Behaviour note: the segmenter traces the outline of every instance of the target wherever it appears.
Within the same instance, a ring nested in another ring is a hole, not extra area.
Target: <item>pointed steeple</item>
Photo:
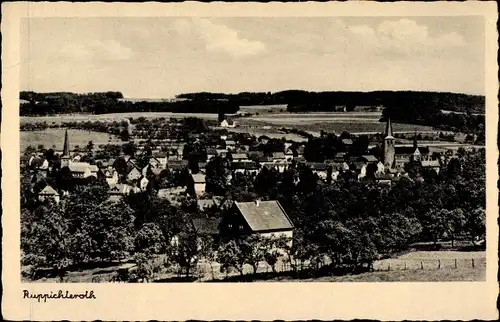
[[[386,132],[385,130],[386,137],[393,137],[393,133],[391,121],[389,116],[386,123]]]
[[[415,151],[418,147],[417,136],[417,131],[415,128],[415,132],[413,142],[413,147]]]
[[[63,152],[63,156],[69,156],[69,140],[68,131],[66,128],[65,132],[64,143]]]

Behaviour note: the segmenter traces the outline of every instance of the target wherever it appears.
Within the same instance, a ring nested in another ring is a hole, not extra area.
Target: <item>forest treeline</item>
[[[123,94],[119,92],[110,92],[79,94],[65,92],[49,93],[21,92],[19,98],[25,101],[20,103],[20,116],[38,116],[64,114],[96,114],[119,113],[144,112],[163,112],[186,113],[217,113],[221,112],[228,113],[235,113],[240,109],[238,105],[231,101],[217,100],[205,100],[201,99],[185,100],[161,101],[131,101],[123,100]]]
[[[21,112],[26,114],[61,113],[94,113],[164,111],[172,111],[216,113],[218,108],[225,107],[227,113],[235,113],[239,106],[252,105],[264,105],[281,104],[288,105],[288,112],[333,111],[340,106],[345,106],[347,111],[353,110],[358,106],[380,106],[395,109],[417,108],[422,115],[430,111],[446,110],[464,113],[484,113],[485,96],[438,92],[394,91],[353,92],[340,91],[312,92],[300,90],[287,90],[273,93],[269,92],[245,92],[233,94],[203,92],[182,94],[177,96],[178,100],[153,102],[149,101],[133,102],[122,100],[123,94],[119,92],[111,92],[80,94],[64,92],[49,93],[21,92],[20,98],[30,102],[21,104]]]

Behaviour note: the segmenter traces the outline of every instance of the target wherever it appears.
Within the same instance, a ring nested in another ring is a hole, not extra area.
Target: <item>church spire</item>
[[[388,117],[386,125],[386,136],[383,142],[384,164],[384,165],[387,169],[394,168],[395,162],[395,139],[393,136],[392,123],[391,125],[390,117]]]
[[[388,117],[386,124],[386,132],[385,130],[386,137],[393,137],[392,123],[391,122],[390,117]]]
[[[64,143],[63,152],[63,156],[69,156],[69,140],[68,131],[66,128],[65,132]]]
[[[413,142],[413,148],[416,150],[418,147],[417,135],[417,131],[415,128],[415,132]]]

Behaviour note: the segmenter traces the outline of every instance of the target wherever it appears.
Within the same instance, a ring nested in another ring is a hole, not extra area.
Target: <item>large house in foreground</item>
[[[290,219],[278,201],[274,200],[270,201],[263,201],[257,200],[253,202],[235,202],[232,211],[223,218],[219,226],[221,235],[229,237],[240,236],[245,236],[253,234],[258,234],[264,237],[270,237],[282,235],[291,238],[293,237],[294,227]]]

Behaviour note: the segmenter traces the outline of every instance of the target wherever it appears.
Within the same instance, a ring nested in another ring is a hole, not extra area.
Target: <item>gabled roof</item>
[[[297,157],[296,158],[295,156],[294,161],[298,163],[302,163],[306,162],[306,161],[305,157],[301,156]]]
[[[121,201],[122,200],[122,196],[118,195],[110,195],[106,201],[107,202],[117,203]]]
[[[353,143],[352,139],[346,138],[347,139],[343,139],[341,140],[344,145],[352,145]]]
[[[375,156],[371,155],[362,155],[362,158],[367,162],[377,162],[378,160]]]
[[[286,155],[282,152],[275,152],[272,154],[272,158],[275,159],[285,159],[286,157]]]
[[[126,184],[117,184],[113,185],[110,185],[110,188],[109,193],[112,194],[127,194],[130,192],[131,188],[131,186]]]
[[[328,165],[324,163],[323,163],[310,162],[306,163],[312,170],[317,171],[326,171],[329,165]]]
[[[265,156],[263,155],[265,154],[261,151],[250,151],[246,154],[251,158],[257,158]]]
[[[398,155],[413,155],[415,152],[415,148],[413,147],[400,147],[396,146],[395,149],[395,154]],[[429,148],[427,147],[418,147],[420,154],[429,154]]]
[[[234,153],[233,155],[232,153],[232,158],[235,159],[246,159],[248,158],[247,154],[243,153]]]
[[[233,170],[238,169],[251,170],[255,170],[259,168],[255,162],[233,162],[231,165],[231,166]]]
[[[137,168],[133,167],[128,173],[127,175],[129,175],[133,173],[135,174],[136,173],[140,175],[141,173]]]
[[[426,161],[421,161],[423,167],[440,167],[440,164],[438,160],[430,160]]]
[[[85,171],[90,170],[90,164],[86,162],[74,162],[70,163],[68,168],[69,168],[71,172],[75,172],[80,173],[87,172]]]
[[[56,190],[49,185],[48,185],[43,189],[41,190],[39,194],[42,195],[53,195],[58,196],[59,194]]]
[[[186,192],[186,188],[184,187],[173,187],[169,188],[159,189],[157,194],[159,198],[164,198],[169,195],[178,195],[182,194]]]
[[[294,227],[290,220],[278,201],[274,200],[275,201],[245,202],[235,202],[236,207],[244,218],[253,232],[276,230],[292,230]]]
[[[206,182],[205,177],[205,175],[200,173],[196,173],[198,174],[192,174],[192,176],[194,183],[204,183]]]

